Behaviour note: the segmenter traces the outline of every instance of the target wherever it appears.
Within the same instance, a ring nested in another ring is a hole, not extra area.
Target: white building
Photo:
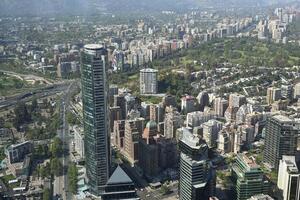
[[[213,113],[207,113],[199,111],[194,111],[196,112],[191,112],[187,114],[187,116],[186,125],[193,128],[194,127],[200,126],[202,124],[212,119],[215,119],[216,117],[217,116]]]
[[[211,148],[217,146],[217,142],[218,136],[219,131],[222,129],[223,125],[223,123],[216,120],[209,120],[209,121],[202,124],[203,130],[203,138],[206,142],[209,147]]]
[[[275,200],[273,198],[268,195],[262,194],[257,195],[253,196],[249,199],[247,200]]]
[[[278,181],[277,184],[278,188],[282,191],[283,195],[283,200],[291,200],[295,199],[295,200],[300,198],[300,191],[299,186],[300,188],[299,181],[300,173],[297,167],[295,159],[295,156],[283,156],[279,163]]]
[[[297,83],[294,88],[294,97],[295,99],[299,99],[300,97],[300,83]]]
[[[157,82],[157,78],[158,70],[153,69],[149,68],[145,69],[140,70],[140,93],[143,94],[156,94],[157,92],[158,87]]]

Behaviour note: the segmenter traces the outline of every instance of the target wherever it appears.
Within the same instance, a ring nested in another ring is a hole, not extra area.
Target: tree
[[[55,157],[59,157],[63,152],[63,150],[62,145],[63,147],[62,141],[58,138],[56,137],[51,144],[50,149],[51,154],[53,158]]]
[[[78,171],[76,166],[73,162],[70,166],[69,164],[68,173],[69,189],[73,194],[76,194],[77,192],[77,184],[78,178],[77,180],[78,175]]]
[[[32,101],[31,106],[31,112],[37,111],[36,110],[38,107],[37,99],[35,97]]]
[[[31,118],[30,114],[29,114],[25,103],[21,102],[23,103],[18,103],[14,110],[15,115],[15,119],[14,124],[16,128],[20,128],[21,125],[25,123],[30,121],[31,119]]]
[[[47,188],[45,190],[44,188],[43,195],[43,200],[51,200],[52,199],[51,196],[50,190],[51,189]]]
[[[68,112],[67,115],[67,120],[69,124],[74,125],[79,124],[80,123],[76,116],[76,115],[71,112]]]
[[[59,176],[61,175],[63,171],[63,167],[62,164],[58,158],[53,158],[51,161],[50,168],[51,166],[51,174],[56,175],[54,176]]]
[[[49,178],[51,174],[50,164],[48,161],[45,166],[39,166],[37,170],[38,170],[39,176],[43,179],[47,177]]]
[[[163,184],[160,189],[160,192],[164,195],[169,194],[171,191],[168,185],[167,184]]]

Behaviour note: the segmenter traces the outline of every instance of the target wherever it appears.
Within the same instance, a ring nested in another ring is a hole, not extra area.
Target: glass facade
[[[81,65],[82,77],[81,79],[82,85],[83,119],[85,140],[85,151],[86,171],[91,193],[95,195],[100,196],[104,191],[105,185],[109,177],[110,161],[110,146],[108,104],[108,87],[106,73],[107,51],[99,45],[86,45],[81,57]]]
[[[264,174],[260,167],[250,159],[246,156],[241,154],[238,154],[236,163],[233,166],[232,172],[235,180],[235,185],[237,200],[246,200],[255,195],[268,193],[269,185],[268,181],[264,178]]]

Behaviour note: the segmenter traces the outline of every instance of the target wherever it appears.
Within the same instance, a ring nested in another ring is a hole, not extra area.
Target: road
[[[66,90],[70,85],[69,81],[65,83],[59,84],[53,84],[55,85],[44,87],[46,88],[37,89],[20,94],[8,97],[4,100],[0,102],[0,110],[2,109],[6,109],[15,106],[17,103],[22,102],[26,102],[31,101],[33,97],[38,98],[42,98],[55,95]]]
[[[55,177],[53,195],[59,195],[62,199],[67,200],[71,200],[73,196],[68,190],[67,169],[70,162],[70,147],[71,137],[69,133],[69,126],[66,119],[66,114],[69,110],[69,106],[71,95],[76,88],[78,83],[74,82],[69,85],[69,86],[65,92],[61,99],[60,111],[61,119],[62,121],[60,130],[58,130],[58,134],[57,136],[62,140],[63,144],[63,148],[64,152],[62,157],[61,160],[64,170],[63,176]]]

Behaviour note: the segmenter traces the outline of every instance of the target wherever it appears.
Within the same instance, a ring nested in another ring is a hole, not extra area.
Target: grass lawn
[[[11,175],[8,175],[1,177],[2,180],[7,187],[12,188],[19,187],[20,183],[19,185],[19,182],[10,184],[8,182],[11,180],[17,179],[16,178],[14,175],[10,174]]]

